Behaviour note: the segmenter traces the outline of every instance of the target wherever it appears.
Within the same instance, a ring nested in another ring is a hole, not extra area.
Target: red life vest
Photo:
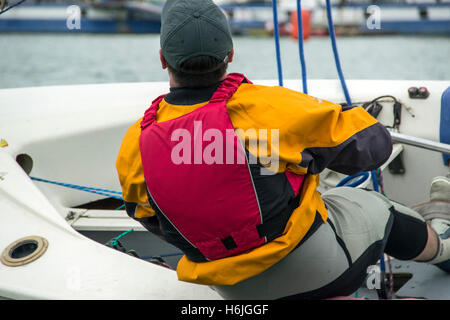
[[[208,104],[180,117],[160,123],[156,121],[156,114],[164,95],[157,98],[146,112],[141,124],[140,149],[149,202],[155,211],[163,237],[170,243],[181,249],[190,260],[197,262],[214,260],[238,254],[259,246],[281,235],[292,212],[299,204],[299,193],[304,176],[288,172],[269,175],[261,174],[260,165],[248,163],[249,154],[237,137],[225,104],[244,80],[250,83],[243,75],[234,73],[228,75],[215,92]]]

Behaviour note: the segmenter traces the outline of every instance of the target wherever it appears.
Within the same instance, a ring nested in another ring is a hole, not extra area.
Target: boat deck
[[[394,294],[394,298],[411,298],[433,300],[450,300],[450,275],[436,267],[425,263],[420,263],[409,261],[392,260],[392,264],[394,280],[397,275],[403,278],[407,276],[411,278],[404,283]],[[358,298],[378,299],[378,296],[375,290],[370,290],[365,287],[363,287],[358,290]]]
[[[436,267],[425,263],[420,263],[409,261],[402,261],[390,258],[394,281],[394,291],[393,298],[409,298],[439,300],[450,300],[450,275]],[[171,255],[180,251],[167,243],[162,242],[160,239],[150,233],[139,228],[119,240],[127,250],[134,249],[141,257],[159,256],[170,255],[163,258],[168,265],[175,269],[181,255],[177,256]],[[90,218],[84,217],[76,225],[83,230],[77,230],[84,235],[101,243],[106,243],[119,235],[122,231],[113,231],[113,227],[108,231],[99,232],[85,227],[83,220]],[[351,296],[366,299],[379,299],[378,295],[376,290],[367,288],[365,282],[362,287]],[[386,272],[389,272],[388,264],[386,259]],[[93,215],[90,219],[99,219]]]

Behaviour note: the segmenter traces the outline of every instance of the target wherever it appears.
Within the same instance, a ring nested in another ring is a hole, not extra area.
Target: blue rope
[[[282,69],[281,60],[280,45],[279,36],[278,19],[277,6],[277,2],[276,0],[272,0],[273,14],[274,34],[275,43],[276,51],[277,64],[278,74],[279,85],[283,87],[283,80]]]
[[[373,186],[374,191],[379,192],[378,182],[377,179],[376,170],[372,170],[371,173],[371,175]]]
[[[26,1],[27,0],[22,0],[17,3],[8,7],[5,9],[1,11],[0,10],[0,14],[2,14],[15,7],[16,6],[17,6]]]
[[[114,194],[121,194],[121,192],[111,190],[96,188],[64,183],[43,179],[29,176],[31,179],[36,181],[48,183],[79,190],[107,196],[110,197],[121,200],[124,198],[113,195]],[[160,257],[167,257],[183,255],[185,253],[179,252],[175,253],[172,253],[155,256],[150,256],[140,257],[143,259],[148,259]],[[118,245],[118,240],[124,236],[135,230],[131,229],[124,232],[115,238],[113,240],[110,244],[112,246]],[[117,210],[123,207],[123,205],[115,210]]]
[[[336,186],[337,187],[345,186],[350,187],[356,187],[363,183],[366,179],[370,177],[372,181],[374,191],[379,192],[379,186],[376,174],[376,170],[373,170],[369,172],[364,172],[356,173],[358,174],[352,176],[348,176],[340,181]],[[383,252],[380,258],[380,271],[384,274],[386,269],[385,265],[384,254]],[[356,181],[349,184],[345,184],[348,182],[356,178],[358,177],[362,177]],[[355,297],[359,296],[358,295],[358,291],[355,292]]]
[[[370,174],[372,174],[371,175],[373,186],[374,191],[379,192],[379,186],[376,173],[376,170],[372,170]],[[383,252],[380,258],[380,271],[384,273],[386,269],[385,266],[384,254]]]
[[[298,35],[298,39],[299,55],[301,67],[302,74],[302,78],[303,92],[308,95],[307,82],[306,65],[304,55],[304,50],[303,43],[304,45],[303,36],[302,14],[301,5],[301,0],[297,0],[297,13]]]
[[[380,270],[381,272],[385,272],[386,269],[385,266],[384,253],[382,253],[382,255],[380,259]]]
[[[71,184],[53,181],[39,178],[33,177],[30,176],[31,179],[36,181],[48,183],[53,184],[60,186],[74,189],[78,190],[97,194],[101,195],[106,196],[120,200],[123,200],[123,197],[116,195],[121,195],[122,193],[121,192],[104,189],[89,187]]]
[[[340,181],[336,186],[336,187],[340,187],[344,186],[349,187],[357,187],[369,178],[369,173],[367,172],[361,172],[354,175],[345,177],[345,178]],[[358,180],[348,184],[346,183],[358,177],[361,177]]]
[[[334,27],[332,19],[331,8],[330,0],[326,0],[326,7],[328,22],[328,27],[332,45],[335,61],[336,66],[339,77],[344,94],[348,105],[351,106],[352,104],[348,90],[345,81],[343,73],[341,68],[339,56],[337,49],[335,34]]]

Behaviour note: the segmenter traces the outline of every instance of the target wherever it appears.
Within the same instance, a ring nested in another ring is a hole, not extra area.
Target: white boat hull
[[[5,139],[0,150],[0,251],[21,237],[35,235],[46,238],[49,243],[47,251],[37,260],[21,267],[10,267],[0,264],[0,297],[15,299],[222,299],[212,288],[178,281],[175,272],[116,251],[83,236],[80,232],[97,233],[134,229],[138,232],[145,231],[140,225],[128,217],[123,210],[102,210],[74,209],[74,207],[103,198],[97,195],[40,182],[33,182],[15,161],[17,155],[26,154],[32,159],[31,176],[55,181],[120,191],[115,162],[122,139],[129,126],[142,116],[154,98],[168,90],[168,82],[42,87],[0,90],[0,139]],[[369,101],[380,95],[392,95],[410,107],[415,117],[403,110],[400,132],[405,134],[439,142],[440,102],[442,94],[450,85],[450,81],[386,81],[354,80],[346,82],[354,102]],[[403,151],[404,175],[394,175],[384,169],[384,185],[386,194],[392,199],[410,206],[428,200],[429,185],[433,177],[447,174],[450,169],[443,162],[441,153],[404,145],[395,147],[396,152]],[[310,95],[338,103],[345,102],[339,82],[331,80],[314,80],[309,82]],[[407,89],[412,86],[429,88],[430,94],[427,100],[413,100],[408,97]],[[393,125],[392,102],[386,102],[378,120],[386,125]],[[332,176],[326,171],[322,177],[322,191],[344,176]],[[285,81],[285,86],[295,90],[302,86],[298,81]],[[276,85],[276,81],[255,81],[260,84]],[[65,220],[71,211],[73,219]]]

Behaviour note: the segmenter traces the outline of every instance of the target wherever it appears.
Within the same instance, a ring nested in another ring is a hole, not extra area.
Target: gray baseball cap
[[[210,0],[168,0],[163,8],[161,20],[161,28],[160,43],[163,56],[171,67],[182,72],[181,64],[188,59],[193,57],[202,55],[215,57],[220,61],[227,62],[229,53],[232,51],[233,46],[231,34],[227,18],[220,8]],[[205,72],[210,72],[214,70],[209,70]],[[220,65],[215,69],[219,69]]]

